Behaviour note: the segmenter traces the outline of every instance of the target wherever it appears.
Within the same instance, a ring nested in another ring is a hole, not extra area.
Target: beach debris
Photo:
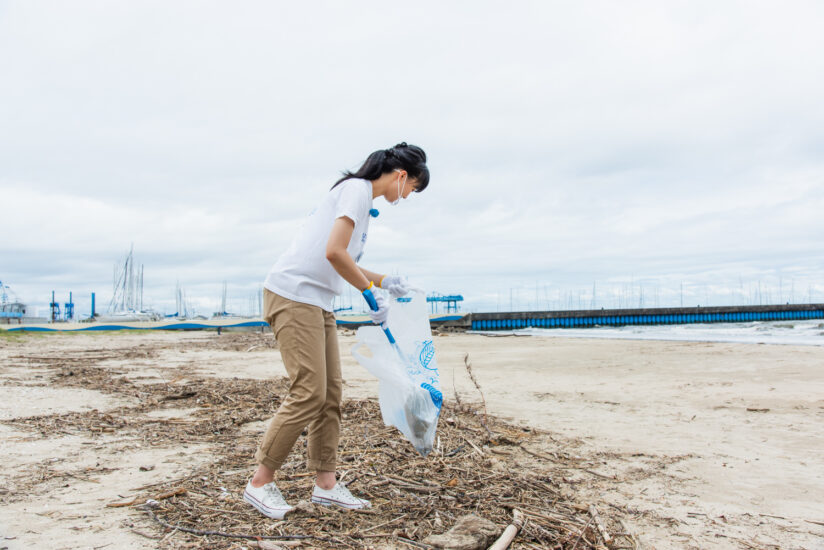
[[[609,545],[612,539],[607,531],[595,505],[590,505],[588,510],[592,518],[596,524],[597,528],[603,539],[605,544]]]
[[[173,395],[168,395],[161,398],[160,401],[168,401],[185,399],[196,396],[196,392],[192,391],[188,391]]]
[[[288,546],[281,544],[272,542],[263,540],[264,541],[250,541],[248,544],[249,547],[254,548],[258,548],[262,550],[286,550]]]
[[[620,536],[621,537],[628,539],[629,543],[630,543],[633,550],[644,550],[643,544],[640,539],[636,536],[634,532],[626,523],[623,519],[619,519],[618,522],[621,527],[622,531],[620,534],[616,534],[616,538]]]
[[[165,492],[146,501],[146,503],[155,503],[158,501],[177,496],[185,495],[187,491],[182,487],[178,487],[178,488]],[[107,507],[125,507],[134,505],[146,499],[136,498],[128,502],[112,503],[107,504]]]
[[[592,517],[589,520],[580,531],[578,535],[572,548],[572,550],[576,550],[580,542],[583,540],[587,546],[595,546],[595,544],[587,539],[585,535],[589,527],[592,522]]]
[[[291,508],[292,509],[287,512],[284,517],[290,517],[294,515],[302,514],[308,516],[316,516],[318,515],[316,507],[308,500],[301,500]]]
[[[513,509],[513,519],[511,524],[507,526],[501,535],[489,548],[489,550],[506,550],[512,542],[525,523],[525,519],[522,513],[518,509]]]
[[[752,412],[765,413],[770,411],[770,409],[768,408],[754,408],[749,407],[746,409],[748,412]]]
[[[501,530],[492,522],[474,514],[469,514],[460,517],[454,526],[443,534],[431,535],[423,540],[424,543],[439,549],[450,550],[476,550],[487,547],[489,541],[498,535]]]
[[[150,518],[172,532],[177,531],[203,536],[209,536],[231,538],[247,539],[256,541],[279,540],[283,539],[292,541],[312,539],[321,542],[330,542],[339,544],[341,542],[332,537],[301,534],[279,535],[258,535],[243,533],[229,533],[213,530],[197,529],[179,525],[173,525],[158,517],[148,506],[143,508]]]
[[[352,490],[371,500],[375,508],[350,513],[299,502],[309,496],[314,472],[306,472],[305,434],[278,474],[278,485],[290,503],[298,503],[286,522],[272,522],[241,501],[240,494],[254,467],[253,457],[266,422],[278,408],[290,382],[286,379],[213,378],[199,373],[199,362],[159,368],[166,379],[185,378],[185,390],[193,395],[169,401],[162,398],[181,394],[181,389],[125,367],[112,366],[108,360],[134,356],[145,360],[147,350],[155,357],[158,349],[104,349],[51,355],[39,352],[16,358],[47,372],[50,385],[85,388],[128,399],[125,405],[110,409],[54,413],[4,420],[3,424],[31,432],[33,437],[52,438],[56,433],[83,437],[103,444],[112,430],[125,445],[164,448],[196,448],[210,457],[165,480],[158,469],[149,471],[141,487],[129,487],[122,500],[103,508],[131,507],[136,528],[149,537],[157,537],[156,548],[204,548],[226,550],[265,541],[287,548],[302,543],[302,548],[432,548],[421,541],[455,527],[460,517],[471,512],[497,525],[488,543],[506,526],[512,524],[514,508],[528,518],[509,547],[513,550],[549,548],[592,550],[603,546],[585,505],[576,502],[576,480],[568,481],[569,471],[592,465],[556,442],[548,432],[510,424],[492,415],[485,418],[488,430],[477,424],[485,416],[482,401],[444,402],[444,420],[439,428],[437,447],[425,458],[396,436],[395,428],[384,426],[376,399],[346,400],[340,405],[343,417],[340,445],[341,476]],[[249,335],[228,333],[216,339],[176,339],[168,348],[235,350],[237,342],[253,345]],[[68,474],[55,471],[53,462],[45,463],[36,471],[12,480],[19,493]],[[602,517],[606,530],[618,538],[620,513],[612,506],[610,517]],[[587,486],[618,481],[589,478]],[[186,411],[186,421],[164,411]],[[93,471],[101,474],[113,471],[102,464]]]
[[[487,419],[488,415],[486,403],[484,394],[472,371],[471,362],[469,358],[469,354],[465,352],[464,359],[465,367],[469,376],[479,393],[483,404],[483,419],[479,421],[489,435],[490,439],[494,437],[494,435],[489,428]]]

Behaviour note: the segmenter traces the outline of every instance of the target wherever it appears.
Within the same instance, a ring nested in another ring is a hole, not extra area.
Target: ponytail
[[[426,165],[426,154],[421,148],[414,145],[408,145],[404,141],[391,148],[374,151],[356,172],[347,171],[343,172],[343,176],[332,186],[332,189],[344,181],[355,178],[373,181],[382,175],[398,169],[406,170],[409,178],[415,179],[417,185],[416,192],[423,191],[429,184],[429,171]]]

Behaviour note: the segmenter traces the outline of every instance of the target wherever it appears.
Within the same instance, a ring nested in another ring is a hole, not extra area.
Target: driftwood
[[[275,542],[263,540],[258,541],[256,540],[248,542],[248,546],[252,548],[259,548],[263,550],[284,550],[288,548],[304,546],[302,541],[281,541]]]
[[[474,514],[468,514],[459,518],[455,525],[445,533],[430,536],[424,539],[424,543],[438,549],[461,550],[479,550],[487,545],[490,540],[498,534],[499,528],[490,521]]]
[[[286,550],[286,546],[282,544],[275,543],[268,541],[249,541],[249,547],[254,548],[258,548],[262,550]]]
[[[160,401],[169,401],[185,399],[193,397],[196,395],[196,392],[191,391],[187,391],[179,394],[173,395],[168,395],[161,398]]]
[[[167,499],[176,496],[186,494],[186,489],[182,487],[154,496],[151,500],[157,501]],[[107,504],[107,507],[123,507],[132,506],[139,503],[143,503],[146,499],[136,498],[128,502],[112,503]]]
[[[572,548],[572,550],[576,550],[578,546],[582,539],[586,542],[585,533],[587,529],[592,521],[592,517],[590,519],[581,531]],[[593,546],[592,544],[587,542],[588,546]]]
[[[640,540],[638,538],[625,522],[623,519],[619,519],[619,523],[623,531],[623,536],[629,539],[632,544],[633,550],[644,550]]]
[[[594,505],[590,505],[588,510],[592,518],[595,522],[598,530],[604,540],[605,544],[609,545],[612,539],[606,529],[600,517],[596,507]]]
[[[513,521],[504,531],[500,537],[490,546],[488,550],[505,550],[507,549],[523,526],[525,519],[519,510],[513,508]]]

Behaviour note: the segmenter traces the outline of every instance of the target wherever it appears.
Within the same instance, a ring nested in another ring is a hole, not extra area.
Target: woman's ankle
[[[261,464],[259,465],[252,478],[250,482],[253,487],[258,488],[271,482],[274,481],[274,471]]]
[[[331,490],[337,484],[336,475],[334,471],[317,471],[316,485],[322,489],[327,490]]]

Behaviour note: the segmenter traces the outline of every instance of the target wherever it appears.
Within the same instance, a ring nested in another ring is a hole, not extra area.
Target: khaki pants
[[[274,332],[291,383],[288,395],[271,421],[255,456],[258,462],[274,470],[279,469],[304,429],[308,426],[308,468],[320,471],[334,471],[336,466],[336,453],[339,440],[341,414],[342,382],[335,316],[319,307],[289,300],[264,288],[264,317]]]

